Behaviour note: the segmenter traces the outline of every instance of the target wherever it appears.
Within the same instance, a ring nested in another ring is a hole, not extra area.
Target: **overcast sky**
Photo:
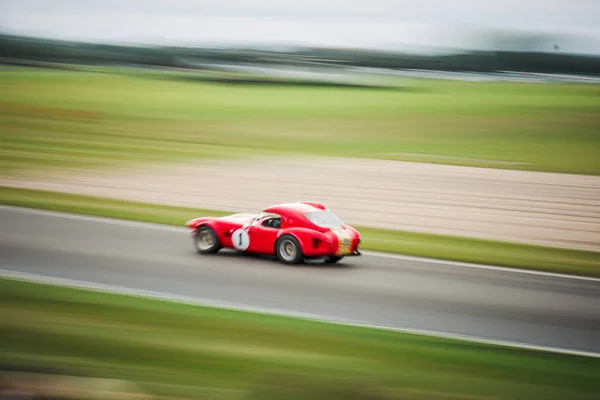
[[[348,47],[408,48],[433,47],[470,47],[482,44],[482,38],[474,33],[479,29],[516,29],[536,32],[563,33],[587,36],[586,40],[565,41],[560,47],[565,51],[600,53],[600,0],[354,0],[350,1],[322,0],[194,0],[0,0],[0,29],[6,32],[48,37],[91,41],[172,44],[176,43],[193,44],[224,43],[337,46]]]

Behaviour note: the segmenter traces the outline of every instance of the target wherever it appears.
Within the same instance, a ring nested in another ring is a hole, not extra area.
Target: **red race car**
[[[203,217],[190,220],[186,224],[192,231],[193,240],[198,252],[202,254],[216,253],[223,248],[230,248],[243,252],[265,255],[274,255],[284,264],[298,264],[307,259],[324,258],[326,263],[334,263],[346,256],[356,256],[361,255],[358,249],[360,242],[360,232],[341,221],[336,215],[322,204],[315,202],[302,201],[300,202],[274,205],[257,214],[238,213],[223,217]]]

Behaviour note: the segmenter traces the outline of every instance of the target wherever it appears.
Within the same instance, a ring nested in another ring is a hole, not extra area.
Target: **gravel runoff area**
[[[238,211],[255,211],[274,203],[308,200],[322,201],[348,223],[365,226],[584,249],[600,251],[600,177],[579,175],[544,173],[367,159],[298,157],[294,158],[203,162],[192,164],[162,164],[140,165],[108,171],[72,171],[53,174],[48,173],[36,178],[0,177],[3,186],[49,190],[129,200],[212,209]]]

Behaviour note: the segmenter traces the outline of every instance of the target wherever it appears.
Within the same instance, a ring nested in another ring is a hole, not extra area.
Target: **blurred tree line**
[[[186,69],[211,69],[210,65],[222,64],[255,65],[351,66],[356,67],[399,69],[412,69],[465,72],[490,72],[507,71],[596,75],[600,74],[600,57],[533,50],[519,50],[501,49],[442,55],[422,55],[364,50],[350,50],[330,48],[298,48],[287,51],[226,48],[161,47],[96,44],[73,42],[5,35],[0,35],[0,63],[11,64],[54,63],[105,66],[113,65],[126,66],[185,68]]]

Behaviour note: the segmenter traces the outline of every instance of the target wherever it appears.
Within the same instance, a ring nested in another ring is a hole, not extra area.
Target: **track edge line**
[[[362,255],[385,258],[452,266],[466,268],[486,270],[498,272],[515,273],[541,276],[564,279],[571,279],[595,282],[600,282],[600,278],[581,275],[559,273],[520,268],[515,268],[491,265],[472,263],[450,260],[413,256],[364,250]],[[105,223],[117,225],[150,229],[184,233],[187,231],[185,227],[178,227],[164,224],[132,220],[72,213],[60,211],[56,211],[34,208],[6,205],[0,204],[0,210],[12,211],[33,214],[44,215],[62,218],[74,219],[92,222]]]

